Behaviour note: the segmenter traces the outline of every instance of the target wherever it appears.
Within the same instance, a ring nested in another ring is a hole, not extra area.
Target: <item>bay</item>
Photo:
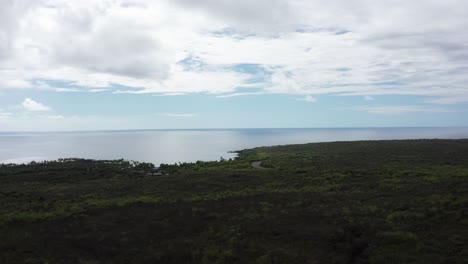
[[[407,139],[453,139],[468,138],[468,128],[460,128],[309,128],[287,129],[201,129],[179,130],[150,130],[116,131],[68,132],[0,132],[0,163],[27,163],[32,161],[55,160],[61,158],[118,159],[122,159],[150,162],[157,164],[164,163],[187,162],[218,160],[222,157],[228,159],[236,156],[232,151],[262,146],[339,141],[374,140]]]

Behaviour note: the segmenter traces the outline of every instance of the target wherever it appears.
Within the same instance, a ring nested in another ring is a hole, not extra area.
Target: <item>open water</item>
[[[319,142],[369,140],[408,139],[453,139],[468,138],[468,128],[318,128],[304,129],[213,129],[191,130],[146,130],[124,131],[70,132],[0,132],[0,163],[26,163],[33,161],[53,160],[61,158],[121,159],[151,162],[157,165],[162,163],[188,162],[218,160],[222,157],[228,159],[233,157],[237,154],[228,152],[252,147]]]

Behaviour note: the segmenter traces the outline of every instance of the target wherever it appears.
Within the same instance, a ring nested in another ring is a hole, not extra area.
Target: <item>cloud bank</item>
[[[4,92],[21,89],[53,90],[59,92],[77,92],[149,93],[163,95],[206,93],[226,97],[254,94],[293,94],[314,102],[317,95],[359,96],[370,100],[380,95],[415,95],[427,97],[427,104],[459,104],[468,102],[468,30],[468,2],[462,0],[390,1],[288,0],[230,1],[226,0],[174,1],[119,0],[83,1],[45,0],[0,1],[0,89]],[[25,103],[32,109],[47,109],[31,100]]]

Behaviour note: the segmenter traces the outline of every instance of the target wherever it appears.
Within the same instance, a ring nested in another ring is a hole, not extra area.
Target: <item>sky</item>
[[[468,0],[379,0],[235,0],[82,0],[78,1],[56,0],[0,0],[0,131],[47,131],[194,128],[273,128],[314,127],[415,127],[468,126]]]

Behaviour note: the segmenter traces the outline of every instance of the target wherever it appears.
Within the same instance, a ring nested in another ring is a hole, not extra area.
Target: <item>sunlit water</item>
[[[228,159],[236,155],[228,152],[252,147],[317,142],[367,140],[396,139],[425,139],[430,138],[451,139],[468,138],[468,128],[338,128],[333,129],[232,129],[210,130],[167,130],[80,132],[46,133],[0,133],[0,163],[26,163],[32,161],[52,160],[69,157],[99,159],[124,159],[157,163],[167,163],[218,160],[222,157]]]

